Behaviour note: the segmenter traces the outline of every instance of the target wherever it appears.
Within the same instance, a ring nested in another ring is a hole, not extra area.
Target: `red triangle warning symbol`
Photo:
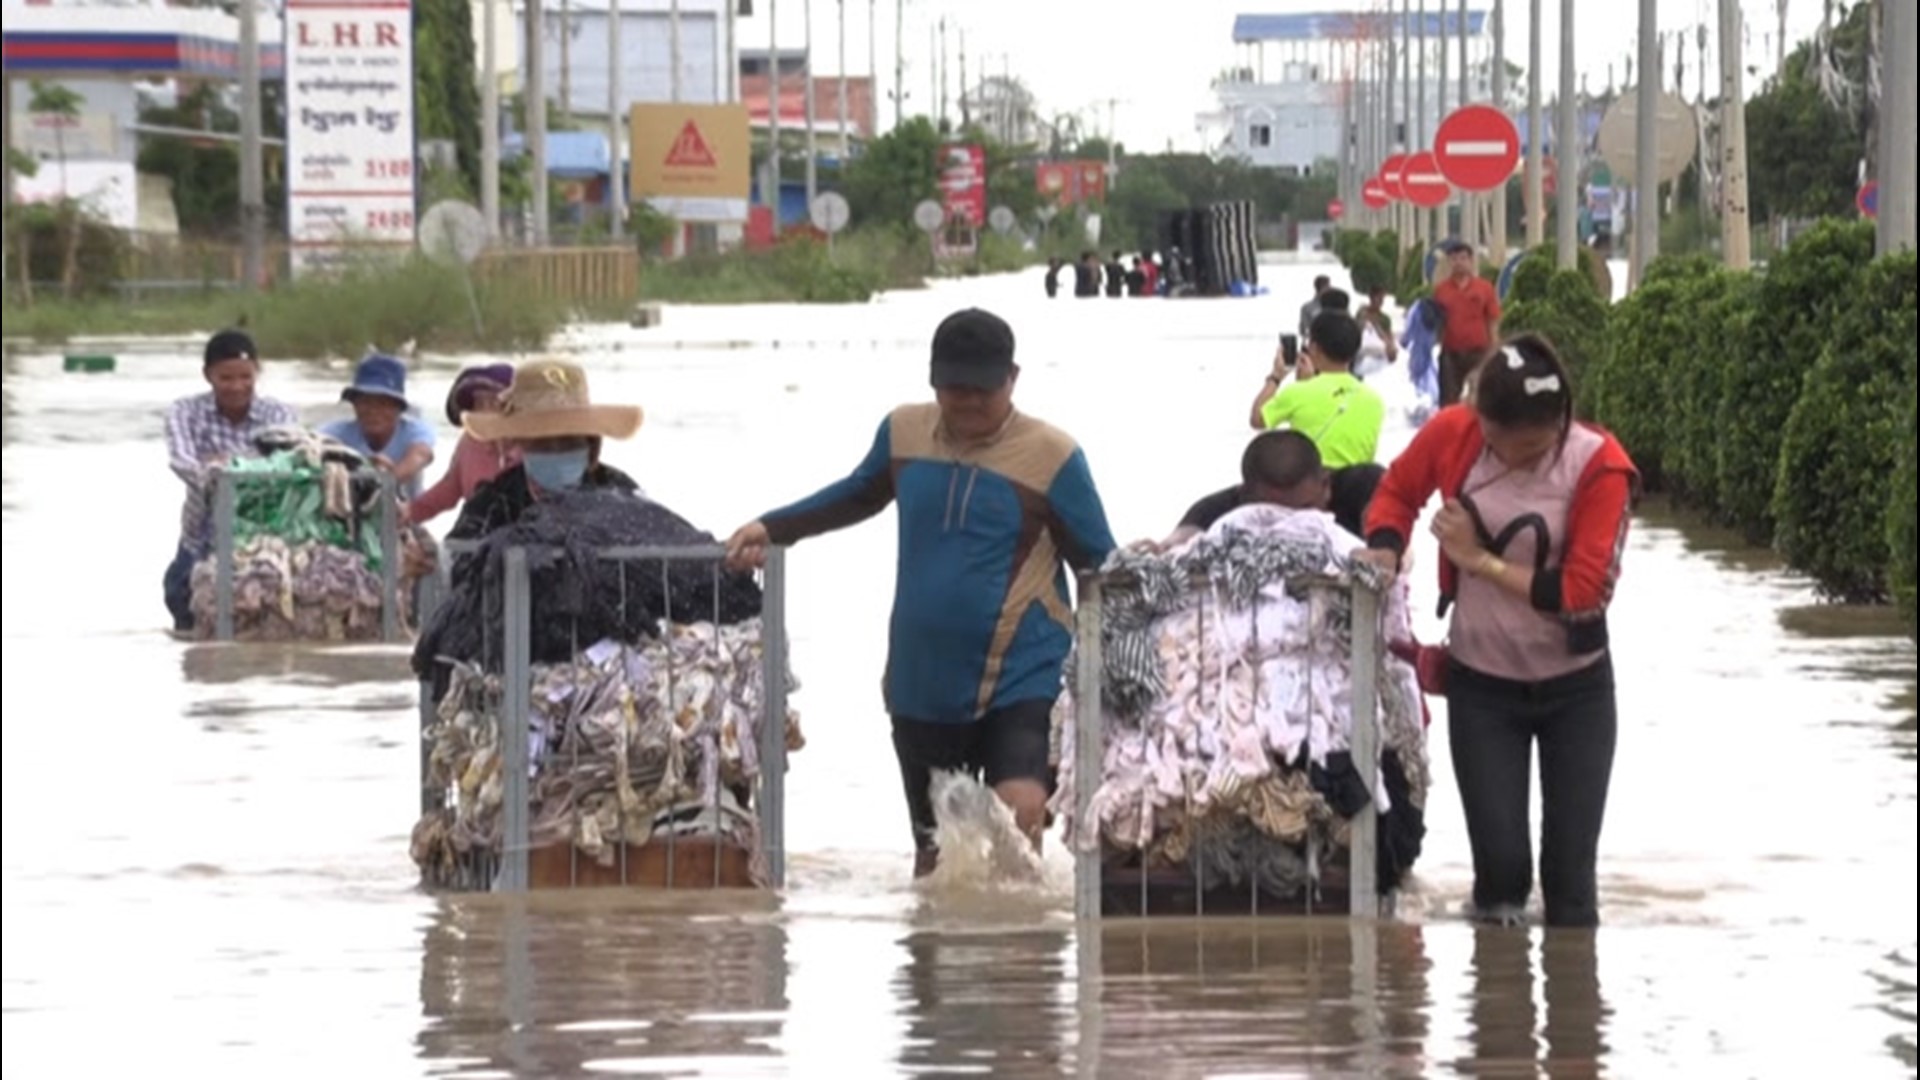
[[[684,168],[715,167],[718,162],[694,121],[688,120],[671,146],[664,162],[667,166]]]

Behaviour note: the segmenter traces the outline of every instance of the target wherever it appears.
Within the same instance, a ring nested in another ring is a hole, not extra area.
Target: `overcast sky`
[[[1218,72],[1242,61],[1230,35],[1236,14],[1386,10],[1382,3],[1299,0],[1119,0],[1101,5],[1084,0],[907,0],[904,31],[907,113],[925,112],[933,89],[928,24],[947,17],[951,97],[957,93],[960,31],[964,27],[969,79],[1007,67],[1037,94],[1043,114],[1080,111],[1096,132],[1106,128],[1109,99],[1118,99],[1112,110],[1120,139],[1135,151],[1198,150],[1194,116],[1214,105],[1209,83]],[[1635,5],[1627,0],[1575,0],[1576,62],[1597,90],[1606,83],[1609,62],[1623,79],[1625,61],[1635,48]],[[1773,64],[1771,41],[1778,19],[1775,0],[1746,0],[1749,63],[1770,74]],[[890,123],[896,0],[880,0],[876,6],[883,128]],[[837,0],[811,0],[817,72],[837,72]],[[1658,0],[1661,29],[1689,30],[1703,23],[1716,28],[1718,0]],[[867,73],[868,0],[846,0],[848,72]],[[1506,5],[1507,55],[1523,67],[1527,59],[1529,2],[1511,0]],[[1543,55],[1549,97],[1557,81],[1561,0],[1545,0]],[[1810,36],[1820,24],[1823,0],[1789,0],[1786,35],[1790,43]],[[781,45],[801,46],[806,22],[804,0],[776,0]],[[766,48],[768,0],[755,0],[756,17],[741,20],[738,31],[741,48]],[[1690,48],[1687,81],[1690,95],[1696,77]],[[1472,0],[1474,10],[1491,9],[1491,0]],[[1747,93],[1754,93],[1759,80],[1748,80]],[[1707,62],[1718,63],[1710,44]],[[1428,0],[1433,12],[1442,0]]]

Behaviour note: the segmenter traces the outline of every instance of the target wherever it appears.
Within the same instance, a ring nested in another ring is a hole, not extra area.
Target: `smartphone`
[[[1284,364],[1291,367],[1296,365],[1299,357],[1299,343],[1297,335],[1283,332],[1280,336],[1280,346]]]

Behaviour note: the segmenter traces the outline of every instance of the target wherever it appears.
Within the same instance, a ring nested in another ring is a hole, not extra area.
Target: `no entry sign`
[[[1390,199],[1406,199],[1403,188],[1403,175],[1404,167],[1409,158],[1407,154],[1396,154],[1389,157],[1383,162],[1378,178]]]
[[[1362,195],[1363,201],[1368,208],[1374,210],[1384,209],[1392,202],[1382,179],[1374,178],[1367,181],[1362,188]]]
[[[1488,191],[1500,188],[1513,176],[1520,154],[1520,138],[1514,123],[1502,111],[1487,105],[1469,105],[1456,110],[1443,120],[1436,133],[1433,152],[1440,171],[1453,185],[1467,191]]]
[[[1863,216],[1870,219],[1877,218],[1877,212],[1878,180],[1865,183],[1859,190],[1856,199],[1856,207]]]
[[[1340,199],[1334,199],[1329,202],[1327,206],[1327,215],[1330,220],[1337,221],[1341,220],[1344,215],[1345,205]]]
[[[1432,152],[1422,152],[1410,156],[1405,164],[1402,179],[1402,185],[1406,199],[1421,208],[1432,209],[1443,205],[1451,195],[1451,188],[1447,178],[1441,172]]]

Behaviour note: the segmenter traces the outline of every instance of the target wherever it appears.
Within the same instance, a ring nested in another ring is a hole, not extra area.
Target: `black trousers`
[[[1463,398],[1466,382],[1482,358],[1479,352],[1468,353],[1448,352],[1443,351],[1439,356],[1438,375],[1440,394],[1439,407],[1445,407],[1459,403]]]
[[[938,723],[897,716],[892,718],[893,740],[901,772],[916,849],[922,852],[934,851],[937,820],[929,791],[934,770],[967,771],[992,787],[1009,780],[1032,780],[1043,784],[1051,795],[1055,785],[1055,771],[1049,764],[1053,699],[1035,699],[1007,704],[970,723]]]
[[[1548,926],[1590,927],[1598,924],[1596,864],[1617,734],[1617,712],[1611,659],[1604,658],[1582,671],[1540,683],[1521,683],[1489,676],[1454,662],[1448,673],[1449,743],[1469,835],[1475,876],[1472,903],[1482,912],[1525,906],[1534,883],[1530,827],[1530,786],[1533,749],[1538,744],[1543,811],[1539,876]]]

